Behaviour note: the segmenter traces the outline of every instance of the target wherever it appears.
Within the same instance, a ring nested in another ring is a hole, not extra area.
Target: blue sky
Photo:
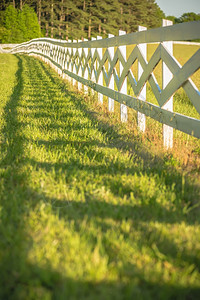
[[[179,17],[184,13],[189,12],[200,13],[200,0],[155,0],[155,1],[163,11],[166,15],[166,16],[171,15],[176,16],[174,17]]]

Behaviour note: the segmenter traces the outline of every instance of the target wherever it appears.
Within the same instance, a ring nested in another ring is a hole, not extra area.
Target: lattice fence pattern
[[[182,67],[173,55],[173,41],[186,41],[200,38],[200,22],[192,22],[175,25],[172,25],[170,21],[163,20],[163,27],[155,29],[147,30],[145,27],[139,26],[138,32],[129,34],[122,31],[119,32],[119,36],[115,37],[110,34],[106,40],[99,37],[90,41],[65,41],[46,38],[35,39],[18,46],[11,51],[13,53],[24,53],[38,56],[55,68],[60,75],[69,80],[75,85],[78,81],[78,89],[88,93],[88,87],[97,92],[98,96],[99,102],[103,104],[103,95],[108,97],[108,109],[114,112],[114,100],[121,104],[121,121],[125,122],[128,116],[127,111],[127,107],[132,108],[138,112],[138,125],[141,131],[145,131],[145,115],[150,117],[164,124],[163,129],[164,144],[166,148],[171,148],[173,144],[173,128],[177,129],[195,137],[200,138],[200,120],[196,119],[177,113],[173,111],[173,94],[182,86],[196,110],[200,115],[200,92],[190,77],[200,68],[200,47],[196,52]],[[154,75],[154,70],[160,62],[162,62],[163,74],[163,85],[161,89]],[[146,83],[148,82],[159,105],[154,105],[146,100]],[[147,43],[154,43],[157,42],[158,46],[149,61],[147,61]],[[135,78],[131,69],[136,60],[138,61],[138,80]],[[127,79],[132,89],[134,96],[127,95]],[[127,58],[126,49],[126,45],[134,45],[133,49]]]

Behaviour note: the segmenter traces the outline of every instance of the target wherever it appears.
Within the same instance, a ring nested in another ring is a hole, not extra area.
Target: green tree
[[[194,21],[199,21],[200,19],[200,14],[196,14],[192,12],[188,12],[190,13],[185,13],[179,18],[174,17],[176,16],[167,16],[166,18],[172,21],[173,21],[174,24],[179,23]]]
[[[15,9],[13,5],[9,5],[3,13],[1,30],[0,31],[0,41],[3,43],[19,43],[30,40],[30,39],[39,37],[41,36],[40,27],[38,21],[37,16],[33,8],[29,7],[28,5],[24,5],[22,10]]]
[[[26,3],[36,12],[39,24],[43,35],[57,38],[68,39],[81,39],[98,35],[106,37],[109,32],[118,35],[119,29],[127,31],[129,33],[137,30],[138,25],[142,25],[151,28],[161,26],[161,20],[165,17],[164,14],[154,0],[103,0],[105,1],[99,0],[2,0],[0,8],[5,12],[8,5],[12,3],[12,7],[17,9],[19,16],[20,28],[23,30],[22,39],[26,39],[30,37],[29,32],[25,33],[25,26],[31,27],[24,14],[32,15],[32,12],[27,12]],[[19,14],[24,11],[25,9],[26,13]],[[35,19],[31,21],[35,24]],[[1,27],[6,28],[3,24]],[[38,34],[34,33],[34,37]]]
[[[167,20],[171,20],[173,23],[174,24],[178,23],[178,18],[177,18],[174,16],[167,16],[166,18]]]
[[[36,13],[35,14],[34,9],[25,4],[22,10],[18,12],[19,26],[20,29],[22,33],[22,37],[23,41],[27,41],[34,38],[40,37],[41,35],[40,27],[38,21]]]
[[[4,14],[4,27],[5,29],[4,34],[2,38],[2,43],[17,43],[22,41],[22,34],[19,27],[18,16],[18,11],[11,5],[7,7]]]
[[[188,12],[190,13],[184,13],[179,19],[180,23],[185,22],[195,21],[199,21],[200,19],[200,15],[196,14],[192,12]]]

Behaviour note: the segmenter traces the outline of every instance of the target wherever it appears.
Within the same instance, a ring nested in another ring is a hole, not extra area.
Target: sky
[[[171,16],[180,17],[183,13],[192,12],[199,14],[200,12],[200,0],[155,0],[155,1],[159,6],[166,16],[173,15]]]

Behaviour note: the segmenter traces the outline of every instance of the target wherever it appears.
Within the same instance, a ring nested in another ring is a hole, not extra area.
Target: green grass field
[[[139,299],[200,299],[200,222],[198,166],[193,167],[191,176],[171,154],[153,152],[140,136],[132,136],[125,125],[112,121],[113,117],[106,113],[95,103],[72,91],[58,76],[55,72],[38,60],[30,57],[0,54],[0,255],[0,299]]]
[[[200,119],[200,116],[193,105],[183,88],[181,87],[175,93],[173,96],[173,111],[193,118]],[[182,66],[185,64],[200,47],[199,45],[194,45],[174,44],[173,49],[173,55]],[[156,132],[157,136],[153,138],[157,140],[159,144],[162,144],[162,124],[152,119],[147,117],[147,131],[152,131],[153,136]],[[177,140],[181,141],[188,144],[188,142],[193,144],[193,147],[196,143],[197,152],[200,153],[200,145],[199,141],[195,140],[190,136],[178,130],[174,130],[175,144]],[[160,61],[156,67],[153,72],[160,87],[162,90],[162,62]],[[147,92],[146,97],[147,101],[154,104],[159,106],[159,105],[149,83],[147,81]],[[149,61],[159,44],[147,44],[147,60]],[[200,70],[197,70],[191,77],[191,78],[199,90],[200,88]],[[138,60],[136,60],[131,69],[136,81],[138,80]],[[133,123],[137,116],[137,112],[135,112],[131,109],[128,109],[129,113],[129,118]],[[127,93],[130,95],[135,96],[128,78],[127,81]],[[127,60],[131,53],[135,46],[136,45],[127,46]],[[120,105],[116,102],[115,107],[119,118],[120,112]],[[119,61],[116,65],[116,70],[119,75]],[[103,98],[107,106],[108,106],[106,97]],[[108,70],[108,63],[105,63],[106,70]],[[115,88],[117,91],[117,87],[115,83]],[[175,146],[180,147],[180,144]]]
[[[179,88],[179,89],[174,95],[173,99],[173,103],[174,111],[200,120],[200,117],[190,100],[183,88]],[[196,45],[188,45],[174,44],[173,49],[173,53],[178,62],[183,66],[189,59],[200,47],[200,46]],[[162,89],[162,62],[160,61],[153,72],[161,89]],[[150,87],[149,83],[147,83],[147,101],[154,104],[159,105]],[[147,44],[147,60],[149,61],[159,44]],[[200,70],[198,70],[191,78],[198,88],[200,89]],[[132,67],[132,71],[137,81],[138,79],[137,74],[138,64],[137,59]],[[127,59],[134,47],[129,45],[127,48]],[[128,93],[134,95],[130,84],[128,80]]]

